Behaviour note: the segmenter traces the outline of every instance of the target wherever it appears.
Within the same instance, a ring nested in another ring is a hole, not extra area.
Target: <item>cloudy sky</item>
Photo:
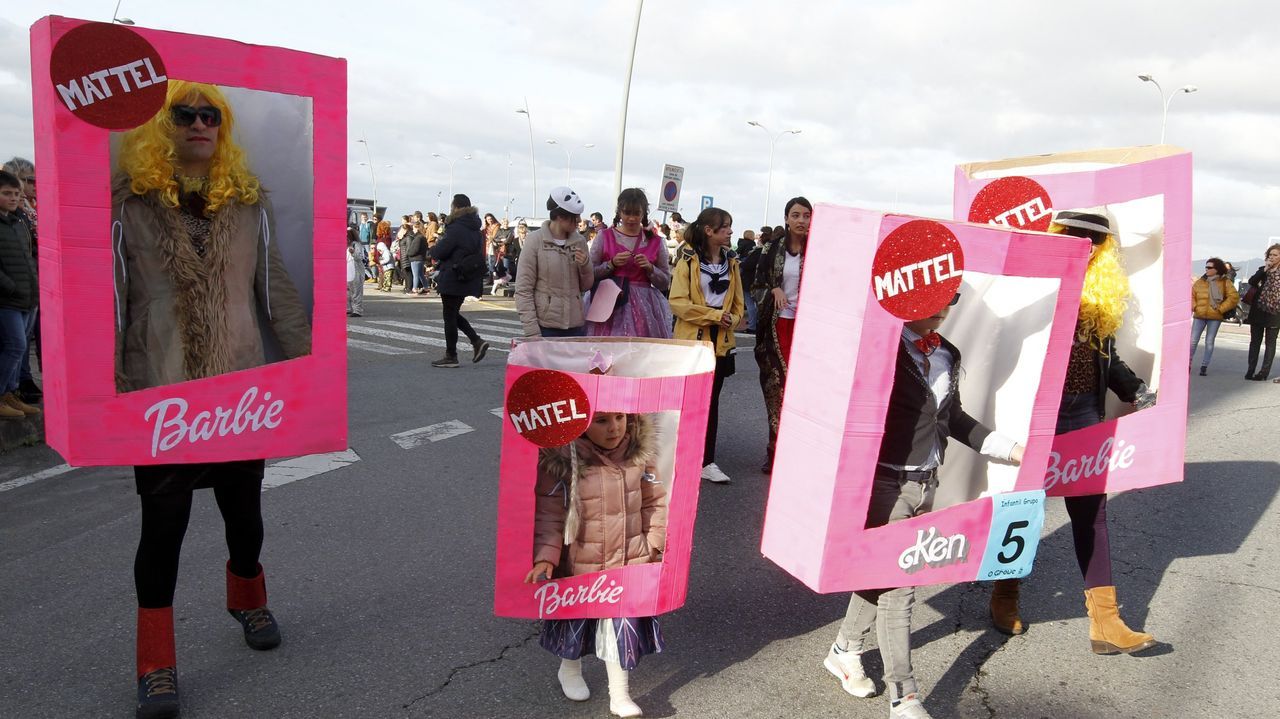
[[[1152,73],[1168,91],[1194,84],[1199,92],[1173,97],[1165,141],[1192,150],[1195,158],[1195,256],[1259,257],[1270,236],[1280,236],[1280,91],[1271,72],[1280,67],[1279,12],[1272,3],[1238,1],[1181,3],[1113,0],[1052,3],[1017,1],[785,2],[647,0],[644,5],[630,103],[623,183],[645,187],[655,198],[664,162],[687,169],[681,206],[694,214],[704,193],[733,213],[738,230],[763,224],[770,136],[746,123],[754,119],[774,131],[800,129],[777,142],[769,223],[781,223],[781,203],[790,196],[930,216],[949,217],[953,168],[958,163],[1070,150],[1158,143],[1162,110],[1158,90],[1135,76]],[[513,218],[566,179],[565,147],[572,148],[572,183],[593,210],[610,211],[622,89],[635,5],[633,0],[423,2],[417,7],[380,0],[328,4],[231,0],[199,4],[124,0],[119,13],[146,27],[210,35],[343,57],[349,62],[348,192],[359,197],[372,193],[361,137],[367,138],[377,175],[379,199],[393,213],[435,209],[437,192],[448,192],[449,166],[431,153],[472,158],[455,164],[454,188],[501,217],[509,171]],[[0,14],[0,156],[33,154],[28,27],[43,13],[109,21],[114,2],[6,3]],[[516,111],[527,98],[532,120],[539,198],[532,195],[528,124]]]

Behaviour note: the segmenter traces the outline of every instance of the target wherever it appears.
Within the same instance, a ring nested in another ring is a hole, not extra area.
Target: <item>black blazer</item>
[[[992,431],[963,411],[958,385],[961,355],[958,349],[944,338],[941,345],[951,353],[950,387],[940,406],[926,379],[900,339],[896,367],[878,462],[902,466],[919,466],[926,461],[934,444],[939,444],[939,461],[944,460],[948,437],[953,437],[979,452],[984,441]]]
[[[1137,394],[1145,383],[1121,359],[1118,354],[1114,336],[1107,338],[1103,343],[1103,351],[1094,350],[1095,360],[1101,380],[1095,393],[1095,400],[1100,420],[1104,417],[1106,397],[1109,388],[1124,402],[1134,402],[1137,398]]]

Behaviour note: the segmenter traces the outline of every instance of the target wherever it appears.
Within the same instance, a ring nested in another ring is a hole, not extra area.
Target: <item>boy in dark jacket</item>
[[[905,323],[897,350],[897,362],[867,517],[867,529],[914,517],[931,510],[949,436],[990,458],[1020,463],[1023,447],[986,427],[963,410],[958,387],[961,358],[959,350],[936,332],[950,311],[950,304],[929,318]],[[874,682],[865,675],[861,661],[867,635],[875,628],[885,670],[884,679],[889,691],[891,717],[929,719],[919,699],[910,659],[910,629],[914,587],[855,591],[840,631],[823,664],[850,694],[866,698],[875,692]]]
[[[21,181],[11,173],[0,171],[0,419],[21,419],[27,416],[40,414],[40,409],[22,401],[18,396],[19,378],[23,358],[28,354],[28,338],[31,334],[38,294],[38,282],[32,251],[32,240],[26,224],[17,213],[22,194]]]
[[[445,220],[445,230],[442,239],[430,249],[430,256],[438,262],[437,287],[442,300],[446,348],[445,356],[431,363],[433,367],[457,368],[459,364],[456,350],[458,331],[462,331],[473,344],[473,363],[483,359],[489,348],[489,343],[483,341],[459,311],[466,297],[479,297],[483,291],[483,280],[487,270],[487,262],[484,253],[484,239],[480,230],[481,224],[477,209],[471,206],[470,198],[463,194],[456,194],[452,200],[450,214]]]

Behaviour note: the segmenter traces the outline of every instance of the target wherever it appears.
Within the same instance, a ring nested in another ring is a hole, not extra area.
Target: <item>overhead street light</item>
[[[1174,97],[1179,93],[1190,94],[1198,91],[1198,87],[1191,85],[1184,85],[1172,93],[1166,98],[1162,87],[1152,74],[1141,74],[1136,77],[1144,82],[1149,82],[1155,85],[1160,93],[1162,108],[1162,114],[1160,144],[1164,144],[1165,140],[1165,132],[1169,107]]]
[[[534,145],[531,116],[526,96],[524,99],[524,107],[516,109],[516,113],[525,115],[528,125],[533,189],[531,203],[531,217],[537,217],[537,211],[536,206],[538,194],[536,187],[536,159],[534,149]]]
[[[766,188],[766,197],[763,223],[770,224],[769,213],[772,174],[774,161],[774,151],[778,140],[783,136],[789,134],[799,135],[802,131],[798,129],[792,129],[781,131],[775,134],[770,132],[764,125],[755,121],[747,121],[747,125],[759,128],[771,136],[769,167]]]
[[[460,158],[454,159],[450,159],[439,153],[432,153],[432,156],[438,158],[443,159],[449,163],[449,192],[452,202],[453,194],[453,188],[454,166],[458,159],[465,160],[471,160],[472,156],[469,154],[464,155]]]
[[[565,185],[571,187],[571,152],[568,146],[560,145],[566,154],[566,181]],[[586,143],[581,146],[585,149],[590,149],[594,147],[595,143]],[[549,139],[545,142],[550,145],[559,145],[556,139]]]
[[[118,15],[119,10],[122,0],[118,0],[117,4],[113,13],[112,24],[119,24],[129,26],[135,25],[134,21],[128,18],[120,17]]]

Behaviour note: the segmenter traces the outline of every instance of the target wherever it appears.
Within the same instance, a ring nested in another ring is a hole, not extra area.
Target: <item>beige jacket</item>
[[[540,326],[567,329],[582,326],[585,322],[582,298],[584,293],[593,286],[594,276],[589,260],[580,265],[573,263],[573,249],[580,248],[585,258],[589,252],[586,241],[578,232],[574,231],[562,248],[552,240],[548,222],[544,222],[542,227],[527,236],[520,256],[515,287],[515,300],[525,335],[531,337],[540,336]]]
[[[655,460],[656,439],[650,420],[642,415],[630,415],[632,427],[621,445],[612,452],[603,452],[585,438],[576,439],[572,446],[577,455],[577,477],[573,477],[570,447],[541,451],[536,487],[534,562],[545,561],[557,566],[555,576],[570,576],[659,560],[665,548],[667,516],[667,491],[656,477],[649,479],[644,476]]]
[[[198,256],[177,210],[164,206],[154,193],[142,196],[130,192],[126,181],[117,180],[112,209],[112,249],[115,284],[116,348],[115,370],[117,391],[126,392],[203,378],[265,364],[258,310],[268,320],[285,355],[291,359],[311,353],[311,325],[297,291],[286,272],[274,232],[274,218],[264,196],[257,205],[229,204],[214,216],[205,257]]]

